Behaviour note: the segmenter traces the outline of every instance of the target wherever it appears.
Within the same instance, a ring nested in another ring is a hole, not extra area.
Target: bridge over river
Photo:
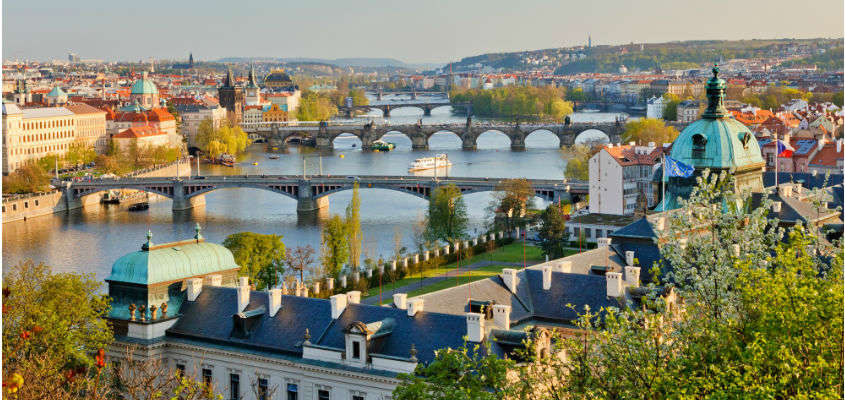
[[[500,122],[474,122],[469,117],[466,123],[422,124],[361,123],[357,122],[345,123],[297,123],[268,122],[243,124],[243,129],[254,137],[261,137],[275,147],[284,147],[291,138],[314,140],[317,148],[323,150],[333,150],[333,140],[344,133],[353,135],[361,139],[363,149],[368,149],[373,142],[390,132],[399,132],[410,138],[413,150],[428,150],[428,139],[437,132],[448,132],[457,136],[462,142],[462,150],[476,150],[479,135],[489,131],[501,132],[510,139],[512,151],[525,151],[525,140],[529,135],[542,131],[547,131],[557,136],[561,147],[572,145],[580,135],[589,130],[597,130],[603,132],[611,142],[620,142],[625,125],[624,121],[605,123],[535,124]],[[682,130],[687,124],[670,122],[666,124]]]
[[[220,176],[202,176],[186,178],[125,178],[111,179],[107,178],[73,182],[53,182],[63,193],[69,210],[82,207],[82,198],[109,190],[128,189],[137,190],[159,195],[172,199],[172,207],[174,211],[186,210],[205,203],[204,195],[215,190],[233,188],[252,188],[270,191],[297,200],[297,211],[301,213],[312,213],[328,207],[328,195],[341,191],[352,189],[355,182],[362,188],[386,189],[402,192],[428,200],[434,189],[444,185],[455,185],[464,193],[497,191],[501,184],[508,179],[501,178],[445,177],[391,176],[349,176],[251,175],[224,175]],[[588,183],[583,181],[572,181],[529,179],[536,195],[548,201],[566,201],[580,198],[588,192]]]

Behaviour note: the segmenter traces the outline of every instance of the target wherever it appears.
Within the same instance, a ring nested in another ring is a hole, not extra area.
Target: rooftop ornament
[[[726,84],[724,80],[718,77],[719,70],[718,64],[714,64],[712,71],[713,75],[706,85],[706,93],[708,100],[708,106],[701,118],[712,119],[726,118],[730,115],[728,111],[724,106],[724,100],[726,88]]]
[[[413,361],[417,361],[417,356],[416,358],[417,352],[417,350],[414,343],[412,343],[410,350],[410,359]]]
[[[195,233],[194,240],[195,238],[198,242],[199,241],[203,239],[203,237],[201,234],[201,227],[198,222],[195,225]]]
[[[305,329],[304,340],[304,344],[310,344],[310,340],[311,336],[308,328]]]
[[[148,231],[146,235],[147,240],[142,246],[142,250],[149,251],[152,246],[153,246],[153,241],[152,243],[151,239],[153,235],[150,229]]]

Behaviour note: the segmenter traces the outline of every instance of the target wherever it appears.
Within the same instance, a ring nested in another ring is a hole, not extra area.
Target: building
[[[74,114],[75,122],[75,130],[76,140],[80,140],[87,146],[91,146],[99,153],[105,153],[108,147],[108,137],[106,127],[106,112],[102,110],[83,103],[78,104],[72,104],[65,107]]]
[[[3,174],[6,175],[13,172],[29,161],[36,161],[48,155],[64,155],[75,140],[75,114],[66,108],[58,107],[21,108],[14,104],[3,103]]]
[[[201,122],[206,119],[210,119],[214,128],[218,128],[227,121],[227,109],[216,105],[208,106],[200,104],[190,104],[188,105],[179,105],[175,106],[181,119],[181,133],[187,141],[188,145],[192,147],[196,147],[196,136]]]
[[[232,74],[231,69],[228,69],[223,85],[218,90],[218,96],[220,105],[226,109],[228,118],[234,123],[238,124],[242,121],[243,117],[244,95],[243,88],[237,85],[234,80]]]
[[[671,210],[679,208],[678,198],[688,198],[696,184],[696,180],[706,168],[716,175],[724,171],[734,176],[733,184],[737,192],[745,191],[758,192],[763,190],[762,175],[765,165],[757,139],[747,127],[733,118],[723,104],[726,85],[724,81],[718,77],[719,68],[713,67],[713,76],[707,83],[708,106],[699,120],[692,123],[683,130],[673,144],[671,150],[671,157],[684,164],[694,167],[695,171],[692,177],[665,177],[666,198],[661,200],[661,204],[657,206],[659,210]],[[654,176],[659,187],[662,177],[661,173]]]
[[[698,101],[690,100],[685,100],[680,102],[677,106],[677,116],[676,121],[683,123],[690,123],[698,119],[700,110],[700,104]]]
[[[159,92],[155,84],[148,77],[147,72],[144,72],[141,79],[138,80],[132,85],[129,98],[131,102],[138,104],[142,109],[151,109],[159,106],[160,104]]]
[[[27,84],[26,79],[16,79],[16,86],[12,96],[13,101],[17,104],[21,106],[28,104],[33,102],[31,90],[28,88]]]
[[[46,104],[52,106],[57,106],[67,104],[68,100],[68,94],[58,86],[56,86],[49,91],[44,97]]]
[[[652,207],[656,201],[651,183],[655,166],[663,153],[663,148],[656,147],[654,143],[650,143],[646,146],[638,146],[632,143],[628,145],[616,145],[610,144],[604,147],[589,160],[589,209],[591,214],[632,215],[636,210],[639,196],[644,198],[648,208]]]
[[[263,122],[288,122],[288,112],[276,103],[272,103],[263,113]]]
[[[138,148],[170,146],[171,144],[170,135],[162,131],[155,126],[133,126],[113,136],[112,140],[116,148],[120,151],[126,151],[134,145]]]
[[[839,138],[834,142],[826,143],[818,150],[810,160],[808,167],[809,172],[825,174],[842,174],[843,170],[845,157],[843,157],[843,139]]]
[[[131,127],[151,126],[167,135],[170,141],[170,146],[177,147],[182,143],[182,137],[177,133],[175,117],[165,108],[153,108],[146,110],[140,107],[137,103],[122,107],[116,111],[107,110],[106,121],[106,126],[107,134],[112,137],[117,134]]]
[[[662,119],[666,105],[666,101],[663,96],[654,96],[647,100],[646,114],[646,118],[657,119]]]
[[[289,75],[282,70],[275,70],[266,76],[265,76],[263,84],[265,88],[271,91],[292,91],[295,89],[297,89]]]
[[[265,110],[269,108],[269,106],[259,105],[246,105],[244,111],[244,116],[243,125],[249,126],[250,125],[260,124],[260,123],[264,122],[264,114]]]
[[[262,102],[261,94],[261,90],[256,81],[255,74],[254,66],[251,66],[249,73],[248,78],[247,84],[244,90],[245,97],[245,105],[247,106],[260,105]]]
[[[406,301],[406,294],[396,294],[393,308],[360,304],[360,292],[354,291],[333,295],[328,299],[307,297],[308,288],[297,286],[296,295],[288,294],[286,288],[254,292],[245,277],[237,278],[238,268],[230,251],[222,246],[206,242],[197,227],[193,239],[155,245],[149,232],[141,250],[123,256],[113,264],[110,276],[106,280],[112,303],[108,316],[116,339],[106,352],[109,358],[119,363],[128,347],[136,349],[136,355],[164,360],[170,367],[201,378],[216,391],[232,398],[255,399],[248,382],[274,389],[280,399],[328,399],[387,400],[398,383],[397,373],[412,373],[418,364],[432,362],[438,349],[461,347],[466,339],[472,344],[489,344],[495,355],[504,356],[524,347],[522,340],[549,337],[541,327],[528,331],[511,329],[512,325],[565,320],[575,312],[559,306],[554,296],[565,294],[568,302],[600,307],[619,303],[606,297],[606,287],[621,289],[622,281],[618,280],[619,287],[607,284],[604,277],[580,275],[573,278],[551,269],[521,272],[508,271],[504,282],[510,286],[498,288],[498,292],[511,292],[518,296],[536,296],[535,305],[529,313],[506,304],[495,304],[482,312],[478,305],[435,303],[436,312],[425,309],[426,298]],[[536,350],[549,351],[546,339]],[[575,291],[568,289],[575,286],[592,290]]]

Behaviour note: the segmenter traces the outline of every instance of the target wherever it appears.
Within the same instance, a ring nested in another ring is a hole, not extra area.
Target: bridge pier
[[[321,210],[325,209],[327,210],[329,206],[329,198],[326,196],[315,199],[313,198],[299,198],[297,204],[297,214],[306,214],[317,213]]]
[[[432,107],[423,107],[424,115],[425,116],[431,116]]]
[[[468,151],[472,151],[477,150],[477,143],[476,138],[471,135],[465,134],[462,141],[462,150]]]
[[[389,118],[390,116],[390,107],[388,106],[384,106],[386,107],[382,107],[383,114],[383,118]]]
[[[411,135],[412,146],[412,150],[428,150],[428,138],[424,135]]]
[[[199,195],[186,199],[181,196],[178,197],[174,196],[172,206],[172,211],[183,211],[195,208],[196,207],[203,207],[206,203],[204,195]]]

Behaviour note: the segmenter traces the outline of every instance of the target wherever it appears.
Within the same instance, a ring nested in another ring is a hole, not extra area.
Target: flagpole
[[[665,192],[666,170],[667,167],[666,162],[665,149],[664,147],[664,152],[662,155],[663,158],[662,163],[662,176],[663,174],[662,181],[662,200],[661,202],[663,206],[661,211],[665,212],[666,202]]]
[[[779,144],[778,137],[776,131],[774,132],[775,140],[775,153],[774,157],[775,169],[775,193],[777,193],[778,187],[778,154]]]

